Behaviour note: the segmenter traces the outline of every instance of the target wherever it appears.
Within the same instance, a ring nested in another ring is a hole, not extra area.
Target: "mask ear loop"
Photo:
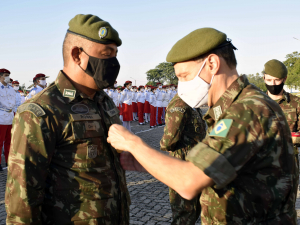
[[[214,73],[211,80],[208,90],[208,91],[204,96],[199,102],[200,102],[208,95],[209,91],[209,88],[210,90],[214,77]]]
[[[206,63],[207,59],[208,58],[206,58],[203,63],[198,73],[194,79],[196,79],[196,77],[199,77],[201,79],[199,76]]]
[[[210,88],[211,86],[215,75],[213,74],[210,84]]]
[[[82,47],[77,47],[88,56],[90,57],[90,55],[89,55],[84,51]],[[79,64],[78,66],[85,72],[86,72]]]

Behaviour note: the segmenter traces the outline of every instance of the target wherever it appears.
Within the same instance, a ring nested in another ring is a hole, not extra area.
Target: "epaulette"
[[[26,111],[33,113],[36,117],[40,117],[46,114],[42,107],[35,103],[26,103],[28,104],[23,104],[17,108],[19,109],[16,111],[20,114]]]

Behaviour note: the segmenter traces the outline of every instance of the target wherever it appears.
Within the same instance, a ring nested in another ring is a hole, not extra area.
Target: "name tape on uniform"
[[[99,114],[86,115],[78,114],[70,114],[72,121],[85,121],[96,120],[100,120],[101,118]]]

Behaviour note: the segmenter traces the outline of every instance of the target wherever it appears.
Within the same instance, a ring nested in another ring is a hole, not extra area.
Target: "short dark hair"
[[[70,33],[66,33],[65,38],[63,42],[62,51],[63,56],[64,66],[67,66],[70,59],[70,52],[73,46],[81,47],[86,50],[92,47],[93,47],[93,42],[76,35]]]
[[[226,46],[219,48],[214,49],[203,55],[199,56],[193,59],[196,61],[202,61],[211,54],[214,54],[219,56],[220,57],[224,58],[224,59],[228,66],[232,69],[236,68],[237,64],[237,62],[234,51],[231,45],[226,45]]]
[[[124,87],[125,87],[131,83],[124,83]]]

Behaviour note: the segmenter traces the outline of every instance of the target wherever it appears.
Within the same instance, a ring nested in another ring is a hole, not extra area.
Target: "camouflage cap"
[[[227,35],[215,29],[211,28],[202,28],[194,31],[190,33],[178,41],[172,48],[169,52],[165,61],[174,63],[179,62],[190,60],[206,53],[216,48],[222,47],[228,44],[231,44],[231,42],[227,40]],[[236,48],[233,46],[234,50]]]
[[[69,21],[69,28],[67,32],[73,34],[78,35],[84,38],[97,43],[105,44],[109,44],[114,43],[118,46],[119,46],[123,43],[122,42],[117,31],[106,21],[104,21],[98,17],[90,14],[85,15],[83,14],[79,14]]]
[[[273,59],[269,61],[264,65],[264,73],[280,79],[287,77],[287,73],[288,73],[286,66],[281,62],[279,60]]]

